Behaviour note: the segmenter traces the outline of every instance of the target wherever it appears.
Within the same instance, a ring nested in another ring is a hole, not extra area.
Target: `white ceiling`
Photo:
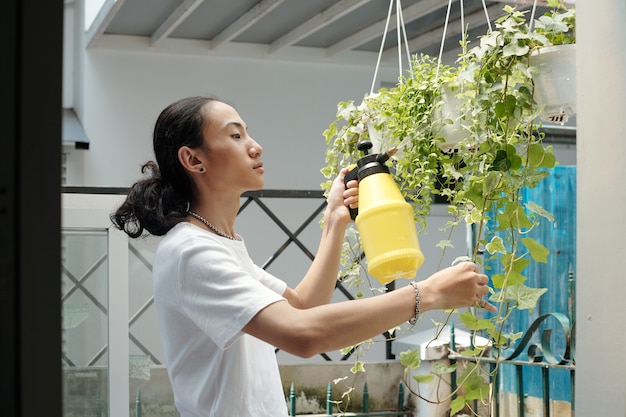
[[[154,51],[171,50],[171,44],[186,40],[200,45],[211,55],[249,55],[252,48],[257,51],[256,57],[267,59],[301,59],[309,54],[319,61],[331,63],[352,63],[365,62],[369,65],[378,57],[391,5],[392,9],[382,56],[382,64],[398,61],[396,6],[400,0],[106,0],[88,32],[88,48],[108,38],[140,37]],[[468,39],[476,41],[476,36],[487,32],[487,15],[492,22],[501,15],[505,4],[515,5],[521,10],[527,10],[530,17],[532,0],[441,0],[402,0],[400,9],[410,53],[423,53],[433,56],[439,56],[445,27],[447,37],[444,43],[444,53],[455,57],[461,35],[462,21],[468,29]],[[545,11],[545,0],[539,0],[536,15]],[[406,45],[402,44],[402,52],[406,52]],[[354,57],[367,58],[359,61]]]

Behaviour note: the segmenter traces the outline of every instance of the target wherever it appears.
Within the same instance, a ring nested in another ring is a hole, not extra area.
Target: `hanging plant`
[[[482,333],[491,343],[463,353],[474,356],[476,363],[468,366],[459,380],[459,394],[452,404],[451,416],[476,399],[487,400],[489,379],[494,376],[480,364],[480,358],[490,349],[493,355],[516,341],[518,333],[504,331],[506,320],[514,310],[534,309],[545,289],[526,287],[525,270],[531,262],[546,262],[549,249],[526,234],[541,221],[552,221],[552,215],[535,202],[521,200],[522,188],[535,188],[557,163],[550,147],[543,144],[536,122],[544,107],[536,102],[537,93],[534,80],[537,71],[530,61],[531,52],[541,47],[570,41],[573,33],[574,12],[551,0],[554,10],[536,20],[534,32],[530,30],[525,14],[510,6],[504,7],[505,15],[495,21],[495,28],[480,38],[479,44],[469,50],[466,44],[455,66],[442,65],[440,60],[423,55],[413,57],[411,69],[394,87],[367,94],[359,106],[352,102],[339,103],[336,119],[324,133],[327,145],[326,166],[321,171],[328,179],[336,176],[341,168],[355,162],[361,156],[356,144],[365,140],[375,142],[378,151],[396,147],[401,150],[394,157],[393,174],[405,197],[413,203],[415,221],[419,233],[425,230],[434,195],[447,201],[450,218],[447,227],[455,227],[462,223],[476,229],[476,245],[470,249],[469,259],[482,265],[484,256],[500,261],[503,273],[491,276],[491,302],[497,303],[499,310],[493,317],[484,318],[473,309],[461,313],[459,318],[469,331]],[[405,352],[401,360],[408,369],[419,366],[418,352]],[[352,258],[344,263],[354,266],[358,248],[352,247],[345,253]],[[452,140],[445,136],[447,127],[452,127],[456,138]],[[494,225],[493,230],[486,231],[487,221]],[[439,247],[449,247],[449,242],[442,242]],[[328,190],[330,181],[321,185]],[[452,113],[444,106],[452,106]]]
[[[536,101],[542,109],[541,116],[542,120],[564,124],[568,121],[569,116],[576,114],[576,75],[575,10],[567,10],[562,4],[552,1],[553,11],[542,16],[536,21],[534,32],[540,39],[541,43],[530,53],[531,65],[537,69],[536,73],[533,77],[536,87]]]

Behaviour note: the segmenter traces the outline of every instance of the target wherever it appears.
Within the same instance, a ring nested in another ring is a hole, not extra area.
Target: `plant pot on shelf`
[[[576,114],[576,44],[566,44],[540,48],[532,52],[530,58],[531,66],[537,68],[538,72],[533,78],[535,85],[535,98],[539,106],[544,107],[540,118],[545,121],[561,123],[567,122],[569,116]]]

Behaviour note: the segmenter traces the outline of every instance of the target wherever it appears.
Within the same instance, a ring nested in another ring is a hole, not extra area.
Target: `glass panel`
[[[152,290],[152,266],[159,237],[148,236],[140,239],[129,239],[129,246],[129,350],[130,356],[129,361],[129,398],[134,401],[134,409],[130,414],[160,416],[173,415],[174,407],[173,395],[163,363],[163,355]]]
[[[107,262],[108,234],[106,230],[77,230],[63,229],[62,234],[62,295],[63,337],[62,360],[64,380],[63,385],[63,400],[64,416],[107,416],[109,363],[108,356],[108,269]]]

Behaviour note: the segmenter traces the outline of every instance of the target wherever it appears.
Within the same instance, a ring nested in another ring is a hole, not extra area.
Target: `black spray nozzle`
[[[386,151],[375,155],[375,161],[381,164],[385,163],[386,161],[398,151],[398,147],[396,146]],[[369,151],[374,145],[369,141],[362,141],[357,144],[357,149],[362,152],[366,157],[369,153]],[[368,158],[368,162],[372,159]]]
[[[362,152],[363,152],[364,155],[368,155],[369,151],[373,146],[373,144],[369,141],[362,141],[357,144],[357,149]]]
[[[365,154],[357,162],[356,166],[349,171],[344,178],[344,181],[347,188],[347,183],[352,180],[360,180],[370,175],[378,173],[384,173],[389,174],[389,170],[385,163],[387,160],[397,152],[397,147],[392,148],[388,151],[377,154],[369,154],[369,151],[373,146],[370,141],[362,141],[357,144],[357,149]],[[358,213],[358,209],[350,209],[351,218],[354,220]]]

